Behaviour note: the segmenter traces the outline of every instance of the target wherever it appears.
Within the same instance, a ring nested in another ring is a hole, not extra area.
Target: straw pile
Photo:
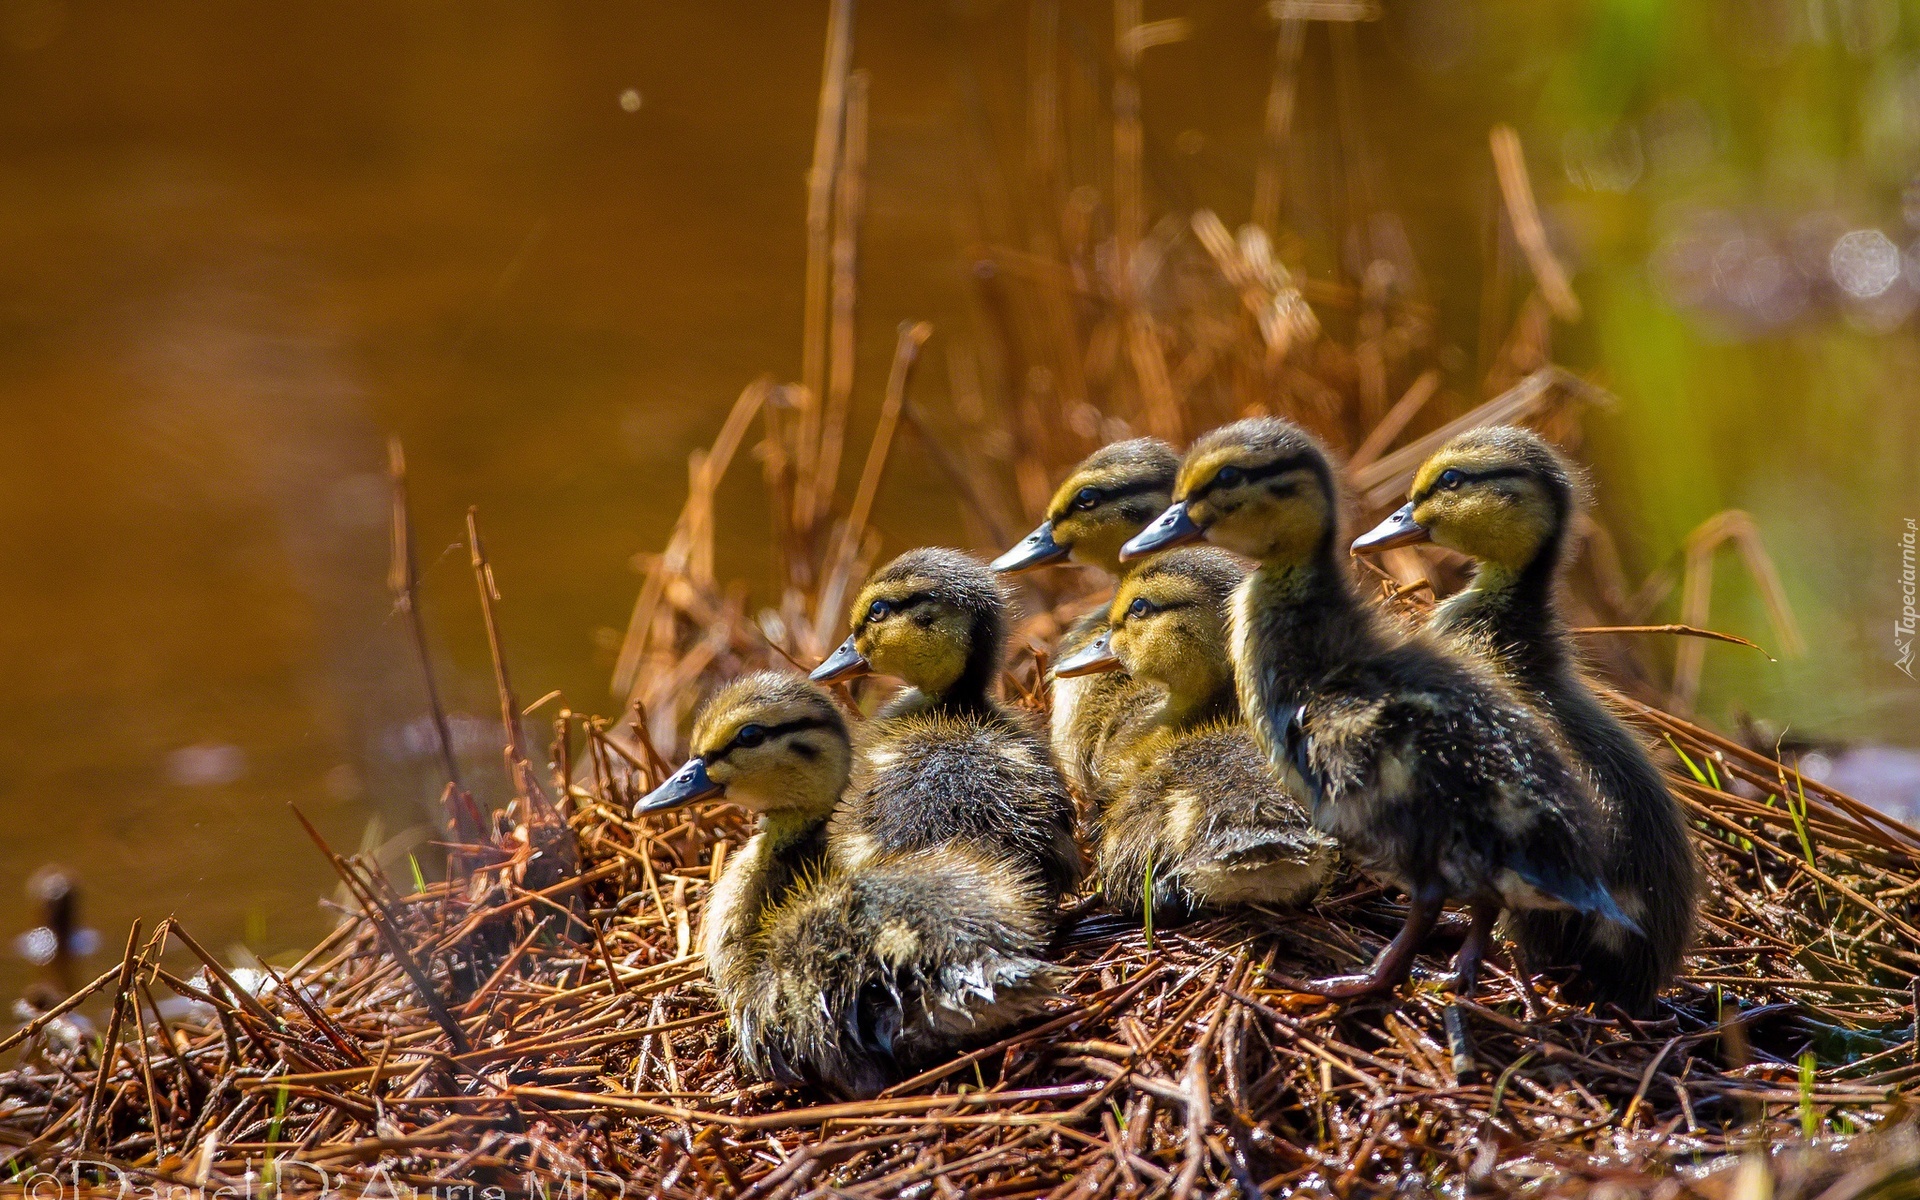
[[[922,412],[908,386],[929,327],[903,325],[876,432],[850,497],[838,487],[849,409],[867,87],[851,66],[851,7],[834,5],[813,177],[803,380],[750,385],[692,471],[692,492],[666,549],[651,561],[618,664],[616,720],[560,711],[544,778],[522,733],[477,523],[468,531],[497,667],[514,805],[489,819],[450,776],[448,879],[406,887],[322,844],[360,910],[284,971],[239,980],[175,923],[129,933],[122,962],[0,1044],[22,1055],[0,1078],[0,1161],[23,1183],[43,1172],[141,1187],[734,1196],[974,1197],[1331,1194],[1861,1196],[1915,1179],[1920,1147],[1898,1094],[1920,1080],[1912,991],[1920,963],[1920,835],[1797,773],[1791,762],[1678,717],[1699,677],[1690,653],[1670,676],[1652,666],[1655,637],[1594,635],[1622,703],[1659,743],[1691,816],[1711,883],[1699,943],[1658,1021],[1567,1006],[1552,990],[1535,999],[1495,965],[1475,1002],[1423,980],[1393,1003],[1319,1004],[1286,982],[1364,964],[1399,924],[1397,898],[1347,876],[1306,914],[1233,913],[1171,930],[1113,932],[1062,946],[1071,981],[1056,1012],[867,1102],[846,1103],[737,1078],[692,937],[713,879],[750,830],[725,807],[632,822],[630,804],[673,767],[684,716],[713,681],[749,667],[812,663],[837,641],[848,598],[880,550],[870,522],[897,433],[909,428],[953,487],[984,548],[1011,544],[1066,466],[1105,439],[1138,430],[1177,440],[1244,411],[1285,412],[1347,449],[1360,516],[1378,515],[1437,441],[1474,422],[1525,421],[1568,443],[1600,389],[1549,364],[1551,323],[1579,310],[1533,210],[1517,138],[1497,130],[1491,143],[1504,198],[1497,235],[1518,247],[1535,284],[1473,382],[1448,385],[1409,264],[1381,237],[1353,284],[1300,281],[1275,256],[1279,180],[1308,23],[1283,5],[1253,223],[1236,234],[1207,212],[1147,223],[1135,67],[1178,22],[1140,23],[1138,0],[1118,0],[1105,187],[1070,180],[1057,117],[1057,7],[1034,5],[1036,123],[1026,157],[1032,228],[994,231],[977,256],[983,336],[947,352],[957,387],[952,412]],[[743,588],[714,578],[714,488],[757,429],[781,599],[750,615]],[[1588,531],[1576,599],[1595,627],[1634,624],[1662,597],[1659,578],[1634,598],[1597,529]],[[1043,710],[1043,646],[1089,597],[1037,593],[1007,676],[1008,695]],[[1414,617],[1457,567],[1404,551],[1386,562],[1383,601]],[[396,453],[395,595],[417,618],[400,461]],[[67,1013],[90,999],[110,1013],[102,1040],[76,1036]],[[1751,534],[1732,516],[1702,534],[1694,560],[1731,532],[1765,571]],[[170,946],[200,960],[190,979],[160,965]],[[1336,23],[1326,41],[1337,74],[1353,48]],[[1422,961],[1432,975],[1454,948],[1443,930]],[[1683,616],[1703,621],[1703,589],[1688,585]]]

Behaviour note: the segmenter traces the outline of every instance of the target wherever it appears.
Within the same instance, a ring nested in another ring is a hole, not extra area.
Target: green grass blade
[[[1664,737],[1696,781],[1704,785],[1710,785],[1707,777],[1695,763],[1677,743],[1670,733]]]
[[[1800,1117],[1803,1135],[1810,1140],[1818,1133],[1819,1125],[1813,1099],[1816,1059],[1812,1050],[1803,1051],[1799,1059],[1799,1101]]]

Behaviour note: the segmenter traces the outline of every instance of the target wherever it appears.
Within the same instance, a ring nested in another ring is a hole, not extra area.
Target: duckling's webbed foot
[[[1408,977],[1420,945],[1432,930],[1441,910],[1443,892],[1436,887],[1424,887],[1410,899],[1408,915],[1402,928],[1376,959],[1371,969],[1365,974],[1329,977],[1311,982],[1310,993],[1334,1000],[1354,999],[1393,991]]]
[[[1456,957],[1454,964],[1454,990],[1457,996],[1470,998],[1476,987],[1479,972],[1492,941],[1493,929],[1501,910],[1498,902],[1479,900],[1472,904],[1472,923],[1467,937]]]

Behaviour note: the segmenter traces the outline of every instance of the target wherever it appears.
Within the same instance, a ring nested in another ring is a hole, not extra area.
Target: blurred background
[[[341,850],[378,849],[397,876],[431,829],[437,785],[416,662],[387,592],[387,435],[406,444],[428,628],[469,778],[500,796],[498,714],[461,520],[477,504],[502,590],[501,628],[523,702],[558,688],[576,710],[618,711],[608,680],[639,582],[634,555],[661,547],[685,497],[689,452],[710,442],[739,389],[762,372],[798,377],[806,201],[827,9],[822,3],[338,3],[306,8],[210,0],[0,0],[0,754],[0,934],[40,920],[17,880],[60,860],[82,886],[82,918],[115,945],[128,920],[175,914],[215,949],[272,955],[324,931],[333,876],[284,808],[295,801]],[[1919,790],[1920,688],[1894,667],[1903,535],[1920,499],[1920,4],[1895,0],[1535,0],[1391,0],[1381,5],[1151,0],[1140,15],[1167,36],[1139,59],[1145,189],[1155,213],[1210,208],[1235,227],[1249,218],[1282,17],[1317,8],[1298,50],[1298,112],[1280,209],[1282,258],[1308,280],[1352,284],[1363,270],[1348,213],[1310,198],[1342,189],[1415,264],[1450,390],[1477,397],[1497,327],[1484,317],[1501,281],[1490,127],[1517,129],[1548,234],[1583,309],[1555,330],[1555,358],[1619,395],[1585,422],[1600,504],[1630,581],[1676,565],[1689,531],[1728,507],[1752,513],[1811,652],[1776,662],[1730,646],[1708,651],[1700,713],[1730,727],[1749,715],[1824,742],[1873,746],[1890,801]],[[1013,0],[861,6],[852,58],[871,80],[852,439],[864,445],[901,319],[933,323],[915,399],[943,412],[982,339],[979,256],[1023,151],[1036,7]],[[875,508],[886,551],[967,537],[959,506],[919,444],[903,440]],[[719,493],[719,578],[769,579],[765,505],[750,469]],[[1115,40],[1113,3],[1045,4],[1068,75],[1103,95]],[[1759,592],[1729,554],[1714,581],[1711,624],[1780,650]],[[1367,149],[1333,180],[1313,179],[1328,138]],[[33,968],[0,955],[0,990],[12,995]]]

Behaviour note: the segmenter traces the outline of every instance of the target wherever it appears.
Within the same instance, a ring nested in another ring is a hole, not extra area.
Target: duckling
[[[1058,970],[1040,958],[1050,935],[1042,886],[982,853],[939,846],[870,862],[854,875],[835,874],[828,846],[829,819],[848,782],[853,750],[841,711],[821,689],[797,678],[762,672],[728,683],[707,702],[695,723],[690,761],[635,806],[636,815],[662,812],[704,799],[725,798],[760,814],[759,830],[726,867],[708,902],[699,938],[709,973],[735,1034],[735,1056],[748,1075],[791,1082],[812,1081],[847,1095],[870,1095],[900,1072],[966,1036],[991,1031],[1035,1011],[1057,992]]]
[[[724,798],[759,815],[757,832],[727,863],[708,900],[699,939],[711,979],[735,1029],[737,1058],[757,1077],[776,1075],[761,997],[772,984],[766,954],[767,932],[799,893],[829,872],[827,825],[849,777],[852,753],[846,722],[830,696],[800,678],[765,672],[746,675],[722,687],[705,703],[693,726],[688,762],[635,805],[634,816],[662,812],[702,800]]]
[[[1554,587],[1566,559],[1566,532],[1579,513],[1582,497],[1575,471],[1555,449],[1529,430],[1491,426],[1463,434],[1440,448],[1416,473],[1407,504],[1352,544],[1356,555],[1427,540],[1465,554],[1477,562],[1473,583],[1435,608],[1428,627],[1452,644],[1485,660],[1554,726],[1593,779],[1603,822],[1602,876],[1624,910],[1646,930],[1646,938],[1623,937],[1616,925],[1556,911],[1519,913],[1512,932],[1535,966],[1579,966],[1586,990],[1631,1012],[1644,1012],[1676,973],[1695,929],[1700,873],[1684,816],[1638,737],[1586,684],[1559,611]]]
[[[1152,437],[1115,442],[1096,451],[1075,468],[1052,497],[1046,519],[1020,543],[992,562],[994,571],[1015,574],[1070,560],[1122,579],[1136,565],[1119,561],[1120,547],[1163,510],[1170,501],[1179,456],[1166,443]],[[1089,767],[1115,718],[1133,708],[1141,691],[1121,668],[1089,677],[1067,677],[1054,670],[1051,677],[1051,744],[1064,773],[1084,795],[1099,799],[1099,777]],[[1107,629],[1107,609],[1104,605],[1080,618],[1062,637],[1055,651],[1056,662],[1074,654]]]
[[[852,634],[811,676],[817,682],[837,681],[875,672],[899,677],[910,686],[881,710],[864,737],[849,793],[834,818],[832,837],[835,863],[851,871],[876,854],[895,854],[941,844],[960,844],[1003,859],[1043,882],[1051,900],[1073,889],[1082,871],[1073,831],[1074,811],[1064,780],[1032,723],[998,703],[992,696],[1005,642],[1006,600],[997,577],[985,565],[958,551],[928,547],[901,555],[869,579],[851,611]]]
[[[1065,678],[1124,667],[1136,681],[1159,689],[1158,703],[1146,705],[1095,762],[1113,798],[1099,820],[1095,865],[1108,901],[1119,912],[1142,912],[1146,879],[1151,878],[1154,921],[1172,923],[1202,908],[1254,902],[1286,906],[1306,900],[1321,887],[1334,865],[1334,842],[1315,830],[1299,802],[1278,784],[1240,714],[1226,638],[1227,606],[1247,573],[1230,555],[1208,548],[1191,548],[1159,555],[1124,580],[1110,608],[1110,630],[1055,668]]]
[[[1408,975],[1416,950],[1448,899],[1467,902],[1473,923],[1455,964],[1455,989],[1470,994],[1502,910],[1569,909],[1642,932],[1609,893],[1596,867],[1598,832],[1594,798],[1547,729],[1495,677],[1422,634],[1398,634],[1361,600],[1336,553],[1339,496],[1330,459],[1314,438],[1282,419],[1256,418],[1226,426],[1199,439],[1184,458],[1170,509],[1122,550],[1129,557],[1204,539],[1258,562],[1235,596],[1230,635],[1239,694],[1253,732],[1289,787],[1310,799],[1314,823],[1369,873],[1405,891],[1411,899],[1406,923],[1365,974],[1318,981],[1312,990],[1333,999],[1393,990]]]

